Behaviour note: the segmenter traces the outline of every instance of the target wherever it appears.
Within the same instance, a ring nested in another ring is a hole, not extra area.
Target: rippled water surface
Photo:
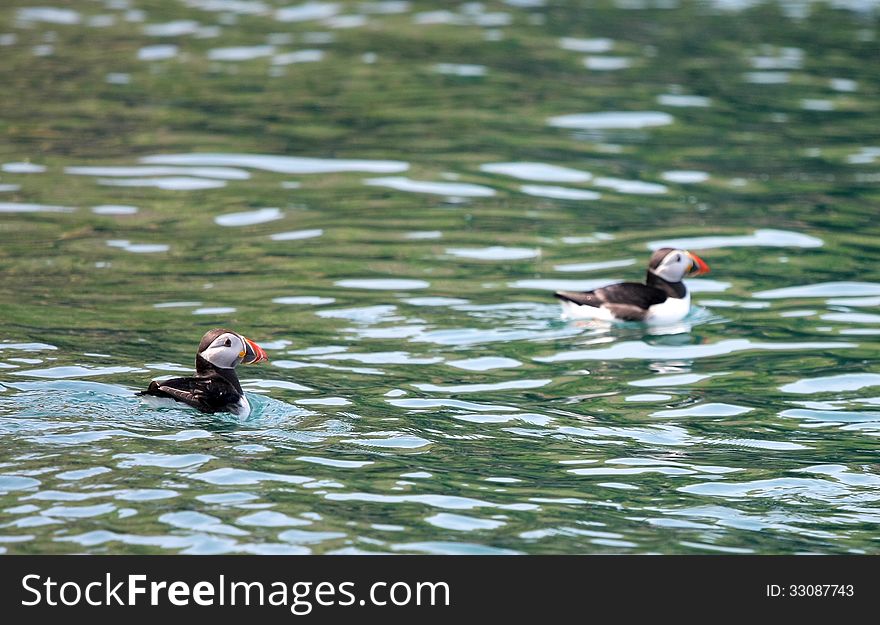
[[[203,0],[9,1],[0,10],[0,265],[0,553],[877,553],[880,515],[880,231],[880,86],[877,2],[507,0],[503,2]],[[640,278],[649,252],[666,244],[696,250],[713,267],[710,276],[690,281],[696,305],[687,320],[669,328],[563,322],[551,292]],[[154,378],[189,372],[202,332],[216,326],[232,327],[264,346],[272,361],[240,370],[254,413],[246,420],[147,405],[134,394]]]

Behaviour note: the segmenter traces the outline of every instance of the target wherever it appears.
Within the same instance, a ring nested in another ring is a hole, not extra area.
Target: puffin
[[[147,389],[138,395],[175,400],[184,403],[205,413],[228,412],[245,418],[252,412],[234,368],[239,364],[250,364],[268,360],[266,352],[254,342],[238,333],[218,327],[205,333],[199,344],[195,362],[196,372],[194,377],[174,378],[162,381],[152,381]]]
[[[691,296],[682,278],[705,274],[710,271],[709,266],[699,256],[686,250],[671,248],[660,248],[653,253],[648,264],[645,283],[625,282],[611,285],[587,292],[557,291],[554,296],[560,300],[564,317],[575,319],[594,319],[621,322],[632,321],[658,325],[674,323],[683,319],[690,310]]]

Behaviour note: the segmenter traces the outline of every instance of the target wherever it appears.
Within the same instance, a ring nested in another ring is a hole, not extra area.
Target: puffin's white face
[[[675,283],[680,281],[687,275],[696,275],[707,272],[708,268],[702,260],[697,261],[697,257],[689,252],[678,249],[673,249],[665,256],[657,267],[652,270],[654,274],[669,282]]]
[[[229,369],[235,368],[242,360],[246,356],[247,346],[243,337],[231,332],[227,332],[220,335],[205,349],[200,353],[201,357],[217,367]]]

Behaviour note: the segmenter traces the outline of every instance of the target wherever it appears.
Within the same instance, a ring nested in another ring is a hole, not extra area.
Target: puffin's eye
[[[231,341],[228,337],[225,342],[225,346],[228,347],[232,346],[231,345]]]
[[[680,255],[676,255],[675,260],[675,262],[679,262],[681,261],[681,257]]]

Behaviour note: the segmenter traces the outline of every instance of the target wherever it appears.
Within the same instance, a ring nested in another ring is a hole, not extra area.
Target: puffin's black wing
[[[669,297],[666,293],[659,289],[644,284],[632,282],[625,282],[585,292],[559,291],[554,294],[559,299],[581,305],[607,308],[619,319],[629,321],[639,321],[644,319],[650,307],[664,302]]]
[[[231,403],[235,403],[239,398],[237,391],[224,379],[217,377],[191,377],[187,378],[174,378],[160,382],[153,381],[147,390],[140,394],[173,399],[187,404],[205,413],[212,413],[223,409]]]

